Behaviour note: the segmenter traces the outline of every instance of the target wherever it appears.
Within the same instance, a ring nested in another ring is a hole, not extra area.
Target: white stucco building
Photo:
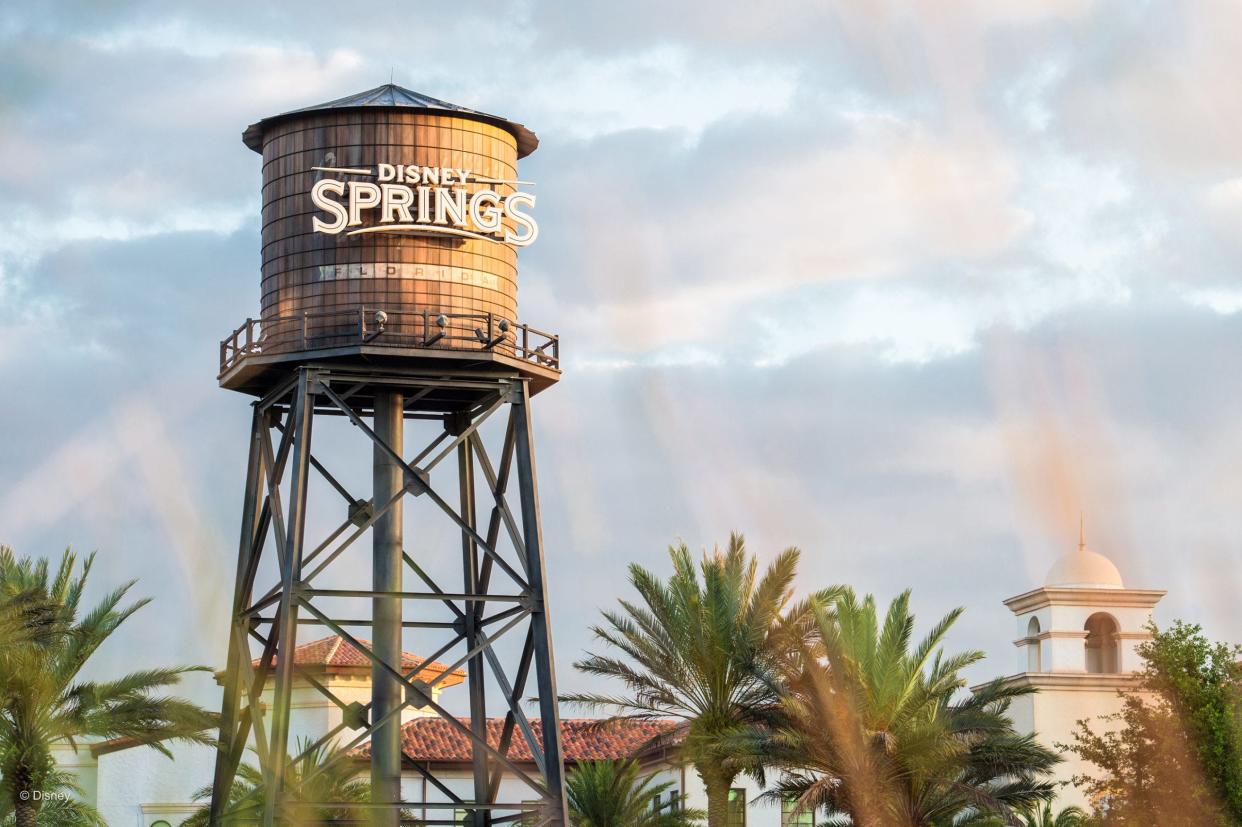
[[[1135,687],[1135,672],[1142,668],[1134,647],[1150,636],[1145,627],[1164,591],[1127,588],[1114,563],[1081,545],[1056,563],[1040,586],[1004,601],[1015,617],[1018,672],[1005,679],[1011,683],[1034,686],[1039,691],[1018,701],[1011,709],[1017,729],[1034,732],[1048,746],[1069,742],[1077,721],[1119,711],[1119,691]],[[85,793],[112,827],[176,827],[199,806],[192,797],[213,778],[214,748],[175,744],[173,762],[151,749],[116,741],[62,748],[57,754],[62,766],[75,772]],[[466,800],[473,794],[470,755],[467,740],[434,713],[408,707],[403,714],[403,748],[409,758],[402,788],[406,800],[448,802],[449,798],[429,785],[417,768],[431,770],[455,794]],[[673,793],[686,793],[688,806],[705,809],[707,796],[695,771],[678,765],[664,752],[641,749],[660,728],[660,724],[628,724],[601,730],[592,719],[563,719],[563,747],[567,761],[636,756],[648,772],[674,783]],[[346,702],[367,702],[370,689],[370,665],[366,658],[337,636],[298,646],[295,660],[301,673],[321,683]],[[346,712],[301,678],[294,690],[290,729],[291,745],[299,738],[317,739],[342,723]],[[795,819],[784,807],[757,801],[763,790],[744,776],[733,785],[733,827],[810,827],[810,816]],[[499,801],[522,801],[534,798],[515,776],[503,780]],[[509,755],[519,767],[531,761],[522,737],[515,737]],[[1057,777],[1065,782],[1085,768],[1069,754]],[[435,697],[463,682],[464,674],[457,671],[436,684]],[[1076,788],[1066,785],[1059,804],[1085,803]],[[443,810],[417,814],[433,821],[463,813]],[[489,722],[492,743],[498,743],[501,719]],[[366,748],[357,753],[359,774],[366,775]],[[407,670],[423,659],[407,653],[404,658]],[[345,728],[344,742],[358,732]]]
[[[1015,617],[1018,672],[1007,678],[1007,683],[1034,687],[1039,691],[1018,700],[1010,709],[1017,730],[1036,733],[1042,743],[1051,747],[1070,743],[1078,721],[1088,718],[1097,732],[1108,726],[1097,718],[1120,711],[1122,704],[1119,692],[1136,689],[1136,673],[1144,667],[1135,647],[1152,636],[1146,629],[1154,608],[1166,591],[1127,588],[1116,566],[1105,556],[1091,550],[1080,540],[1079,547],[1057,561],[1047,574],[1044,585],[1003,601]],[[1057,779],[1066,783],[1059,798],[1061,805],[1089,806],[1083,794],[1068,781],[1093,768],[1071,753],[1063,752],[1064,761],[1057,771]]]

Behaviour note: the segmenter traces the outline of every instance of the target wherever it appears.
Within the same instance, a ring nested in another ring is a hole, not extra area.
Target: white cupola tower
[[[1034,732],[1045,746],[1071,743],[1078,720],[1089,719],[1097,732],[1106,727],[1097,717],[1120,711],[1122,702],[1119,692],[1137,687],[1136,673],[1144,668],[1136,646],[1152,637],[1147,628],[1154,608],[1166,592],[1161,590],[1127,588],[1117,567],[1105,556],[1087,548],[1081,525],[1078,548],[1061,557],[1050,569],[1042,586],[1003,601],[1016,619],[1017,673],[1006,679],[1010,684],[1034,687],[1038,692],[1015,700],[1010,711],[1018,730]],[[1068,752],[1055,775],[1066,782],[1073,776],[1093,769]],[[1075,788],[1067,785],[1059,797],[1060,804],[1087,805]]]
[[[1014,643],[1019,649],[1019,670],[1028,674],[1089,675],[1122,675],[1142,670],[1135,647],[1151,635],[1146,629],[1154,607],[1164,595],[1164,590],[1127,589],[1119,571],[1107,557],[1087,548],[1080,531],[1079,547],[1054,563],[1041,587],[1006,600],[1005,605],[1016,615],[1018,636]]]

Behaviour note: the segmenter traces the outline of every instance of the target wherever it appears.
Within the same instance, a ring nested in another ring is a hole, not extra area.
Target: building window
[[[1084,628],[1087,633],[1085,648],[1086,672],[1096,674],[1115,673],[1119,671],[1119,629],[1116,620],[1110,615],[1103,613],[1096,613],[1089,617]]]
[[[744,788],[730,788],[728,796],[727,827],[746,827],[746,796]]]
[[[796,799],[782,799],[781,822],[781,827],[814,827],[814,810],[807,809],[801,812],[796,812]]]
[[[1027,672],[1037,673],[1042,671],[1042,643],[1038,636],[1042,633],[1038,618],[1032,617],[1028,623],[1026,648],[1028,657]]]
[[[671,813],[675,812],[679,809],[680,799],[680,793],[675,789],[671,789],[665,793],[657,793],[652,800],[652,807],[655,812],[667,811]]]

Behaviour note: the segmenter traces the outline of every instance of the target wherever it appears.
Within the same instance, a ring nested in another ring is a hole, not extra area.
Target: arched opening
[[[1037,618],[1032,617],[1028,623],[1027,632],[1027,672],[1037,673],[1042,671],[1042,642],[1039,638],[1041,628]]]
[[[1089,617],[1084,627],[1087,633],[1085,645],[1086,663],[1086,672],[1095,674],[1119,672],[1119,628],[1116,620],[1110,615],[1103,613],[1096,613]]]

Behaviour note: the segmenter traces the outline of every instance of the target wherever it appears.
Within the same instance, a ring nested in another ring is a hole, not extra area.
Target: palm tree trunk
[[[37,827],[37,817],[42,802],[31,800],[33,795],[31,774],[28,767],[19,763],[12,773],[10,791],[13,798],[15,821],[16,827]]]
[[[729,811],[729,791],[734,776],[725,772],[717,767],[708,767],[696,766],[697,771],[704,784],[707,797],[707,827],[727,827]]]
[[[40,804],[30,801],[23,801],[19,799],[15,804],[15,821],[16,827],[37,827],[37,819]]]

